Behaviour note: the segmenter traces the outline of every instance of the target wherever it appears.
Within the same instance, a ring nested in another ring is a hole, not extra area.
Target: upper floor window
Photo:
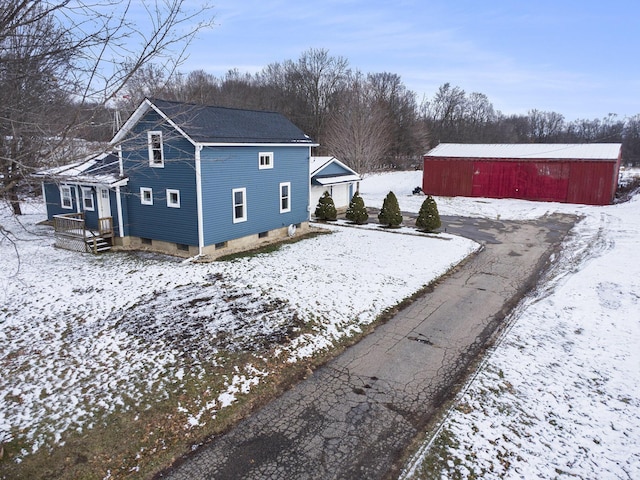
[[[153,205],[153,192],[151,188],[144,187],[140,187],[140,194],[141,204],[148,205]]]
[[[73,207],[73,202],[72,198],[71,187],[69,186],[61,186],[60,188],[61,202],[61,207],[65,209],[72,209]]]
[[[232,190],[233,212],[233,223],[243,222],[247,220],[246,202],[246,188],[238,188]]]
[[[266,169],[273,168],[273,152],[260,152],[259,155],[259,169]]]
[[[167,198],[167,206],[169,207],[176,208],[180,208],[180,190],[168,189],[166,190]]]
[[[280,183],[280,213],[285,213],[291,211],[291,202],[290,198],[291,194],[291,186],[290,182]]]
[[[148,143],[149,165],[152,167],[164,167],[163,143],[161,131],[148,131]]]
[[[88,187],[82,187],[82,197],[83,209],[86,211],[94,211],[94,200],[93,195],[92,188]]]

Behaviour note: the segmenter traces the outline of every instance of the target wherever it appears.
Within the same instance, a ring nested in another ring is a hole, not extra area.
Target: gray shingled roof
[[[284,116],[275,112],[236,109],[230,108],[198,105],[155,99],[150,101],[195,141],[201,143],[292,143],[313,144],[312,140]]]

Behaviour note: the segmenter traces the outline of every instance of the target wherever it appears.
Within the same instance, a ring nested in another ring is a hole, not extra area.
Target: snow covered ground
[[[461,395],[440,428],[438,435],[423,447],[407,466],[402,478],[526,478],[639,479],[640,472],[640,200],[637,196],[628,203],[613,206],[595,207],[507,200],[438,198],[439,213],[510,219],[528,219],[552,212],[577,213],[584,216],[543,285],[520,305],[511,317],[512,325]],[[378,206],[379,198],[391,188],[396,192],[408,192],[420,183],[420,172],[401,172],[370,177],[365,180],[363,189],[366,205]],[[402,210],[415,211],[419,207],[420,197],[398,196]]]
[[[205,264],[187,263],[163,255],[118,253],[97,256],[55,249],[52,228],[35,225],[46,217],[41,203],[24,204],[23,226],[9,214],[5,206],[0,207],[0,223],[10,234],[0,236],[0,350],[0,444],[15,441],[28,444],[20,456],[64,441],[64,431],[90,429],[108,413],[133,406],[147,408],[151,398],[161,399],[180,388],[186,375],[199,375],[204,364],[227,364],[228,353],[245,350],[291,362],[310,356],[375,320],[378,315],[439,276],[480,246],[469,240],[452,236],[399,235],[380,229],[371,230],[331,226],[332,233],[281,247],[280,251],[230,261]],[[201,425],[270,373],[250,365],[233,365],[222,390],[200,404],[180,407],[187,418],[186,430]],[[405,267],[416,262],[430,266],[430,273]]]
[[[56,442],[67,429],[87,430],[102,414],[149,397],[142,393],[177,388],[185,375],[195,375],[199,364],[223,360],[225,352],[246,348],[263,349],[278,343],[275,352],[288,362],[310,355],[373,320],[384,309],[411,294],[477,247],[474,243],[447,235],[449,242],[426,236],[392,234],[379,230],[332,227],[334,233],[284,247],[278,252],[224,263],[192,264],[156,255],[134,254],[85,255],[54,249],[51,229],[34,225],[44,217],[40,204],[29,204],[23,228],[0,206],[0,225],[13,233],[0,239],[0,366],[0,443],[19,437],[29,442],[31,451]],[[492,199],[437,198],[440,214],[527,220],[557,211],[584,215],[543,286],[516,309],[509,329],[450,411],[435,439],[418,453],[404,473],[406,478],[434,478],[425,466],[436,461],[442,478],[628,478],[640,478],[640,242],[640,199],[616,206],[598,207]],[[417,212],[424,197],[409,195],[421,182],[421,171],[371,175],[362,182],[361,192],[367,206],[380,207],[387,192],[393,189],[403,210]],[[214,398],[190,413],[187,429],[202,424],[269,373],[250,365],[240,365]],[[428,278],[403,267],[416,262],[434,267]],[[295,333],[305,321],[314,327],[297,337]]]

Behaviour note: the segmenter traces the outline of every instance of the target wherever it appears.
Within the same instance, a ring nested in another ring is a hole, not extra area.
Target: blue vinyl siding
[[[69,214],[70,213],[84,212],[85,216],[85,224],[88,229],[98,230],[98,200],[95,186],[87,187],[92,189],[92,194],[94,202],[94,211],[85,211],[82,204],[82,185],[70,184],[63,184],[71,186],[72,196],[72,209],[66,209],[61,207],[60,185],[56,183],[45,183],[44,187],[47,203],[46,207],[48,220],[52,220],[55,215]],[[118,216],[116,194],[114,190],[109,190],[111,213],[113,220],[115,235],[119,235]],[[80,202],[80,208],[78,208],[78,198]]]
[[[329,175],[334,176],[345,175],[349,175],[353,173],[345,169],[338,164],[332,161],[327,165],[323,168],[318,171],[314,176],[324,177]]]
[[[203,202],[204,244],[210,245],[303,222],[308,219],[309,179],[309,147],[252,147],[205,147],[201,153],[201,161]],[[232,193],[233,188],[246,188],[247,221],[233,224]],[[280,213],[280,186],[282,182],[291,182],[291,212]],[[274,167],[270,169],[258,169],[258,153],[274,152]]]
[[[71,186],[72,190],[72,209],[68,209],[62,208],[61,203],[60,189],[58,184],[54,183],[44,183],[44,189],[47,202],[46,209],[47,207],[47,216],[48,220],[52,220],[55,215],[74,213],[78,212],[75,193],[76,186]]]
[[[127,222],[125,228],[127,235],[195,246],[198,245],[197,207],[195,165],[195,147],[177,132],[160,123],[160,119],[155,112],[151,111],[136,126],[131,137],[123,147],[123,158],[125,175],[129,176],[129,183],[123,196],[127,206]],[[147,145],[147,134],[149,130],[162,130],[163,136],[164,168],[155,168],[150,166]],[[172,208],[167,205],[167,189],[180,191],[180,208]],[[143,205],[140,200],[140,186],[153,189],[153,205]]]

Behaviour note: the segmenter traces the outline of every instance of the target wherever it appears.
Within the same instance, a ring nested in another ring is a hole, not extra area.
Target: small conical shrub
[[[394,193],[390,191],[384,200],[382,208],[378,214],[378,218],[380,223],[389,227],[395,227],[400,225],[402,221],[402,217],[399,205],[396,197]]]
[[[420,209],[418,217],[416,221],[416,227],[428,232],[432,232],[441,227],[441,222],[436,202],[430,194],[424,201]]]
[[[335,221],[337,217],[337,213],[334,202],[328,191],[325,191],[319,200],[319,201],[314,214],[315,214],[316,219],[320,220]]]
[[[369,217],[368,213],[365,206],[364,201],[357,191],[353,196],[346,212],[346,219],[351,221],[359,225],[366,223]]]

